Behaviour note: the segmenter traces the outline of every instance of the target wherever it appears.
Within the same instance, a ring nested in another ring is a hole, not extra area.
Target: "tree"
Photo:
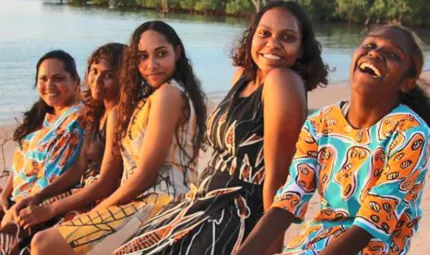
[[[246,12],[250,12],[254,10],[254,7],[250,0],[228,0],[226,4],[226,13],[231,14],[241,13]]]

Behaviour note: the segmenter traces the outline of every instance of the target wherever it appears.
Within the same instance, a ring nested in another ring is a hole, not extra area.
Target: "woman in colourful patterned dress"
[[[322,198],[321,209],[314,219],[304,224],[301,234],[287,245],[284,254],[308,255],[313,254],[352,254],[406,254],[410,246],[412,237],[417,230],[421,215],[420,204],[427,171],[427,163],[429,155],[429,101],[416,83],[423,66],[423,54],[411,32],[400,26],[386,26],[375,30],[366,37],[353,56],[350,79],[352,90],[351,101],[325,107],[310,116],[301,131],[296,153],[290,169],[290,176],[287,182],[278,192],[271,209],[259,222],[237,254],[262,254],[265,248],[278,236],[282,235],[291,223],[302,222],[310,199],[316,190]]]
[[[37,234],[32,242],[31,254],[70,254],[81,253],[108,254],[136,232],[141,223],[157,212],[172,200],[189,192],[189,184],[196,179],[195,166],[199,149],[203,142],[205,127],[206,110],[203,93],[186,56],[184,46],[173,28],[161,21],[150,21],[139,26],[132,35],[131,43],[125,53],[120,76],[121,92],[118,113],[118,123],[109,123],[117,127],[117,139],[114,145],[120,148],[124,167],[121,184],[119,188],[90,212],[49,230]],[[103,161],[109,162],[111,156],[107,154]]]
[[[272,1],[260,11],[241,41],[241,45],[236,49],[234,58],[235,64],[241,67],[233,80],[233,87],[208,120],[208,139],[213,150],[209,165],[202,174],[199,188],[193,190],[179,203],[170,205],[168,210],[164,210],[142,227],[137,237],[118,249],[115,254],[229,254],[237,249],[263,213],[264,209],[270,206],[276,191],[287,178],[288,168],[299,133],[306,116],[306,91],[312,90],[321,82],[326,83],[327,70],[322,61],[320,45],[316,40],[310,22],[302,8],[295,2]]]
[[[99,177],[102,160],[105,149],[106,135],[109,138],[114,136],[114,130],[106,130],[107,121],[117,122],[110,114],[118,102],[119,83],[117,73],[122,54],[127,45],[116,43],[109,43],[98,48],[88,59],[88,66],[86,74],[86,81],[88,88],[83,94],[86,135],[78,158],[66,173],[37,193],[23,199],[15,207],[19,229],[16,225],[0,230],[0,245],[4,254],[25,254],[29,253],[27,246],[30,242],[33,235],[37,232],[52,226],[61,220],[66,220],[78,213],[86,212],[94,206],[95,202],[108,196],[116,189],[121,173],[121,158],[119,157],[107,164]],[[111,153],[112,142],[108,138],[109,142],[106,153]],[[8,240],[6,244],[2,240]]]
[[[79,154],[83,141],[82,112],[79,103],[79,93],[80,81],[74,60],[69,54],[60,50],[47,52],[37,63],[36,84],[40,98],[24,116],[22,124],[16,129],[13,138],[16,143],[11,174],[1,195],[2,207],[5,213],[2,222],[2,231],[11,225],[16,226],[13,222],[17,221],[15,210],[16,204],[24,199],[37,193],[56,180],[72,166]]]

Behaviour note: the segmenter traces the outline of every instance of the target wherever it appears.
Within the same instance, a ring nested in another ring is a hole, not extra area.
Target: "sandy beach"
[[[308,96],[310,109],[317,109],[325,105],[331,104],[343,100],[348,100],[350,93],[350,89],[346,82],[339,82],[337,83],[331,84],[326,88],[320,88],[310,92]],[[422,204],[423,218],[421,221],[418,233],[414,236],[409,254],[418,255],[430,250],[430,242],[426,242],[430,237],[430,185],[427,184],[424,193]],[[0,153],[0,173],[4,167],[9,168],[11,164],[13,151],[13,143],[10,141],[3,145],[3,149]],[[315,214],[319,207],[319,198],[316,194],[311,201],[307,215],[308,219],[312,218]],[[13,126],[0,126],[0,146],[6,135],[12,136]],[[290,241],[292,237],[297,236],[301,225],[294,225],[286,234],[286,241]],[[209,157],[210,152],[206,152],[201,159],[199,163],[200,167],[199,169],[203,169]],[[421,78],[427,80],[430,84],[430,70],[423,73]],[[209,107],[213,109],[215,103],[211,103]],[[0,184],[4,183],[5,179],[4,178],[0,180]]]

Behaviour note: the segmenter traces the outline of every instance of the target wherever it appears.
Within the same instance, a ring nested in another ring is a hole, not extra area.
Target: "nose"
[[[146,68],[150,71],[158,68],[159,65],[157,59],[152,57],[148,58],[148,59]]]
[[[273,35],[274,36],[272,36],[267,39],[266,46],[272,48],[276,48],[280,47],[280,43],[278,39],[278,38]]]
[[[369,56],[371,57],[380,59],[382,56],[381,51],[380,53],[381,49],[379,48],[375,48],[371,50],[368,53]]]
[[[95,84],[98,86],[102,85],[103,82],[102,75],[98,74],[95,78]]]

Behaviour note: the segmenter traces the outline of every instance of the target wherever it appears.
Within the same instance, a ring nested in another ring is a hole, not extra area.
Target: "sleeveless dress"
[[[176,203],[172,203],[142,226],[135,238],[131,240],[116,250],[114,254],[228,254],[238,249],[263,213],[262,185],[264,180],[263,131],[262,85],[249,96],[244,98],[239,97],[239,93],[249,82],[248,78],[242,77],[222,101],[208,120],[208,139],[213,151],[209,164],[202,174],[199,187],[193,187],[183,200]]]
[[[197,176],[194,164],[188,164],[190,156],[193,152],[193,139],[196,125],[195,112],[192,102],[188,99],[190,110],[190,116],[187,122],[180,127],[177,139],[173,139],[167,156],[153,185],[127,204],[109,207],[98,211],[92,211],[73,220],[61,224],[56,228],[76,253],[93,254],[109,254],[131,236],[135,234],[141,224],[178,196],[185,194],[189,191],[189,182],[195,181]],[[135,173],[140,155],[140,149],[144,139],[150,111],[152,97],[157,91],[151,95],[139,101],[130,120],[126,135],[121,144],[121,153],[124,167],[121,186]],[[173,79],[167,86],[172,86],[184,93],[184,89]],[[180,150],[178,142],[186,152]]]

